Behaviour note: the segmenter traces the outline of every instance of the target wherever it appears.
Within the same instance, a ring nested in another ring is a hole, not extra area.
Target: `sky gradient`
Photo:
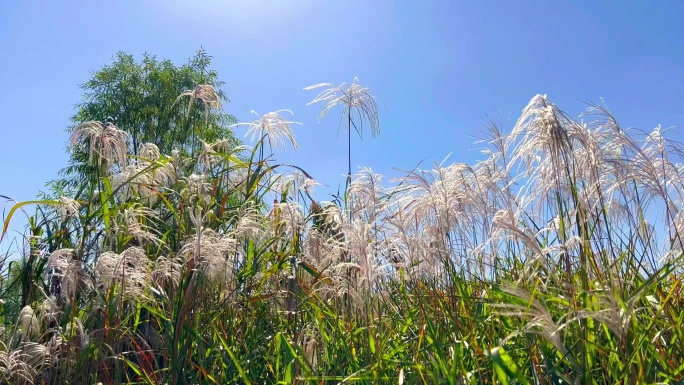
[[[342,131],[338,137],[339,109],[319,124],[316,119],[321,106],[305,106],[317,94],[302,87],[321,82],[341,83],[359,77],[360,83],[379,92],[387,108],[380,111],[381,134],[377,137],[352,138],[352,162],[356,170],[363,165],[389,176],[398,175],[392,168],[409,169],[422,161],[425,169],[451,155],[448,161],[473,163],[480,157],[474,142],[488,114],[503,122],[503,132],[508,132],[524,107],[535,94],[544,94],[573,117],[581,114],[585,101],[600,102],[602,97],[624,127],[634,127],[649,131],[660,123],[664,128],[684,126],[684,27],[681,21],[684,5],[677,1],[566,1],[398,1],[230,0],[193,2],[163,1],[79,2],[0,2],[0,82],[3,86],[0,103],[4,118],[0,128],[0,193],[21,201],[30,200],[67,162],[65,129],[83,92],[77,87],[121,50],[139,57],[145,52],[183,64],[201,46],[214,57],[213,68],[217,70],[231,101],[223,107],[241,121],[252,121],[251,109],[261,114],[280,109],[291,109],[302,126],[293,126],[301,150],[277,154],[277,161],[297,164],[326,186],[317,197],[328,201],[327,192],[343,186],[346,169],[346,142]],[[26,221],[17,217],[10,227],[19,231]],[[243,138],[245,129],[238,128],[235,135]]]

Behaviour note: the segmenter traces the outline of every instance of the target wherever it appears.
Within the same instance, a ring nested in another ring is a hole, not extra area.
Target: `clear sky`
[[[544,93],[569,114],[576,117],[584,108],[582,101],[605,101],[623,126],[650,130],[660,123],[663,127],[684,126],[684,3],[678,1],[506,1],[274,0],[164,1],[79,2],[0,1],[0,108],[0,194],[22,201],[31,199],[67,163],[65,128],[83,91],[77,87],[121,50],[139,57],[145,52],[183,64],[201,45],[209,52],[231,101],[224,108],[242,121],[251,121],[250,109],[263,114],[287,107],[303,125],[294,127],[301,150],[278,155],[278,160],[296,163],[333,190],[343,184],[346,171],[346,144],[343,136],[337,139],[338,114],[332,113],[320,124],[315,120],[321,106],[305,106],[317,93],[301,89],[314,83],[352,81],[355,76],[381,95],[388,109],[381,111],[381,135],[373,140],[367,131],[363,141],[352,139],[352,165],[370,167],[377,172],[396,176],[391,167],[410,169],[423,159],[426,167],[452,153],[450,160],[470,163],[479,158],[473,138],[488,114],[502,117],[509,128],[534,94]],[[17,229],[26,221],[18,220],[11,228]]]

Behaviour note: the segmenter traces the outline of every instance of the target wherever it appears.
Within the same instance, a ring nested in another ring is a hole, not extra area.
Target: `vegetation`
[[[127,151],[137,157],[146,143],[154,143],[163,154],[170,154],[173,150],[191,153],[199,147],[198,130],[202,130],[201,137],[208,142],[222,138],[229,139],[238,145],[228,127],[237,121],[230,115],[223,113],[219,107],[228,100],[221,88],[225,83],[219,79],[216,71],[210,69],[212,58],[203,50],[199,50],[187,63],[178,66],[167,60],[159,60],[154,56],[145,54],[139,63],[132,55],[121,52],[117,53],[112,63],[95,72],[89,80],[80,86],[85,92],[83,101],[77,105],[76,113],[72,117],[73,126],[68,129],[71,134],[77,126],[88,121],[110,121],[127,130]],[[61,178],[50,183],[50,187],[58,192],[73,195],[85,175],[92,174],[97,165],[89,161],[95,148],[84,149],[74,146],[69,165],[60,172]],[[210,86],[217,94],[206,93],[200,85]],[[192,108],[195,103],[209,105],[207,109]],[[189,104],[180,103],[182,99],[187,97]]]
[[[254,140],[250,147],[231,145],[231,138],[202,141],[196,151],[176,151],[156,138],[138,134],[141,145],[131,145],[132,132],[114,122],[88,121],[74,128],[70,146],[87,155],[88,172],[75,185],[76,196],[16,204],[4,220],[5,226],[18,209],[37,203],[25,259],[4,268],[1,284],[0,384],[230,384],[361,383],[372,384],[483,384],[490,383],[553,384],[678,383],[684,379],[684,311],[681,282],[684,222],[681,148],[658,128],[640,140],[623,129],[606,108],[592,104],[586,114],[591,123],[581,124],[564,114],[544,96],[537,95],[531,101],[509,135],[490,122],[483,142],[485,159],[475,164],[440,164],[429,170],[414,169],[387,185],[368,168],[353,178],[343,200],[315,202],[309,193],[316,183],[299,167],[273,163],[270,155],[286,142],[296,147],[291,123],[278,112],[261,115],[248,126]],[[199,119],[221,95],[213,85],[201,84],[182,94],[192,99],[183,118],[192,120],[199,138],[204,138],[212,119]],[[359,114],[377,124],[377,108],[370,97]],[[345,122],[350,131],[352,104],[342,101]],[[143,110],[136,112],[143,121],[149,118]]]

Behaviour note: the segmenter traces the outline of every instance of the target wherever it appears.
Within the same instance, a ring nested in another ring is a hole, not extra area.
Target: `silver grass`
[[[265,219],[258,209],[251,205],[246,205],[245,207],[241,207],[237,215],[237,220],[234,227],[233,234],[236,239],[241,239],[260,240],[265,234],[267,227],[265,223]]]
[[[348,251],[342,228],[342,223],[346,220],[342,212],[338,206],[331,204],[326,204],[320,213],[313,214],[325,224],[323,229],[319,231],[308,231],[307,235],[304,240],[302,257],[304,261],[313,265],[320,271],[325,271],[332,266],[342,262],[345,259],[344,256]]]
[[[301,193],[311,196],[310,195],[314,193],[314,187],[321,184],[298,170],[294,172],[289,172],[282,174],[274,174],[271,179],[274,183],[272,189],[276,194],[281,195],[287,193],[287,198],[297,199]]]
[[[145,159],[147,159],[153,161],[158,160],[161,154],[160,153],[158,146],[152,143],[148,143],[144,144],[140,152],[140,156]]]
[[[104,123],[97,121],[88,121],[76,127],[70,138],[70,145],[72,148],[82,143],[88,146],[90,163],[96,156],[97,160],[97,164],[109,168],[116,161],[123,170],[126,166],[127,138],[127,134],[111,123]]]
[[[237,242],[232,236],[220,234],[210,229],[202,229],[200,233],[189,238],[179,253],[185,260],[187,265],[191,260],[193,266],[207,277],[209,281],[219,284],[231,284],[233,275],[233,257],[236,250]]]
[[[301,232],[304,228],[304,216],[302,208],[298,203],[290,201],[291,202],[277,203],[274,204],[271,214],[274,219],[274,225],[286,233],[290,235]]]
[[[401,185],[394,190],[410,214],[420,221],[437,225],[446,232],[450,229],[455,222],[459,213],[463,212],[466,205],[472,201],[474,193],[469,189],[469,184],[464,174],[471,172],[470,167],[464,164],[457,163],[445,167],[438,165],[432,170],[421,170],[413,171],[398,180]]]
[[[393,230],[385,237],[384,243],[388,249],[387,262],[406,269],[410,277],[414,279],[422,278],[436,278],[434,274],[434,269],[436,263],[441,263],[441,260],[435,262],[435,257],[439,257],[439,254],[435,252],[434,244],[429,237],[426,237],[424,233],[426,230],[416,222],[414,217],[401,210],[394,213],[386,219],[386,225]]]
[[[547,308],[537,299],[533,297],[526,291],[517,287],[505,287],[504,291],[513,296],[518,298],[523,301],[526,305],[502,304],[493,304],[497,314],[504,317],[519,317],[528,321],[523,329],[507,337],[504,343],[518,334],[522,334],[527,333],[540,335],[555,347],[563,356],[568,358],[575,367],[580,367],[565,345],[562,336],[562,331],[569,325],[587,317],[587,314],[570,311],[559,320],[555,320]]]
[[[640,295],[627,302],[618,300],[622,292],[620,285],[614,285],[618,282],[611,282],[614,284],[603,290],[599,290],[596,295],[598,299],[596,309],[592,309],[590,313],[591,317],[597,321],[602,323],[618,337],[621,342],[628,341],[628,330],[634,321],[638,322],[635,318],[639,310],[636,306],[636,300],[641,299]]]
[[[325,105],[319,114],[318,119],[320,121],[327,115],[330,110],[339,105],[342,105],[343,110],[340,124],[342,124],[347,117],[355,118],[360,125],[364,121],[370,124],[370,128],[372,136],[377,136],[380,130],[378,110],[378,106],[375,100],[377,96],[373,90],[358,84],[358,78],[355,78],[351,84],[343,83],[339,85],[335,85],[331,83],[321,83],[310,86],[304,88],[304,90],[311,90],[325,87],[326,89],[320,92],[308,105],[321,102]],[[362,126],[358,126],[356,131],[362,136]]]
[[[55,367],[64,362],[67,357],[65,357],[65,352],[67,345],[61,335],[55,333],[44,345],[46,349],[47,360],[48,359],[51,366]],[[42,378],[41,383],[45,382]]]
[[[47,265],[48,275],[52,275],[63,276],[66,272],[70,263],[70,261],[74,259],[75,251],[72,249],[59,249],[54,251],[49,255]]]
[[[135,239],[139,245],[153,245],[158,246],[162,244],[159,232],[155,228],[153,224],[160,221],[157,212],[139,203],[132,203],[117,214],[113,228],[115,232]]]
[[[285,140],[289,141],[294,149],[297,150],[298,146],[296,139],[290,125],[297,124],[302,124],[298,122],[288,121],[280,113],[287,112],[293,115],[291,110],[284,109],[267,113],[261,116],[256,112],[252,110],[251,113],[255,115],[257,119],[250,123],[238,123],[232,127],[238,127],[244,125],[249,127],[245,137],[251,135],[251,141],[258,140],[265,136],[273,151],[282,146],[285,150]]]
[[[334,262],[337,263],[342,250],[339,250],[336,254],[331,251],[333,243],[328,241],[325,235],[316,231],[311,231],[305,239],[304,245],[303,256],[304,261],[313,265],[319,270],[323,270],[329,266]],[[329,260],[331,255],[335,255],[337,258],[333,261]]]
[[[224,157],[220,156],[220,154],[226,154],[230,149],[231,142],[227,139],[223,139],[213,143],[208,143],[200,139],[201,147],[200,153],[198,157],[198,164],[202,165],[208,169],[212,168],[218,164],[225,161]],[[243,147],[238,147],[236,151],[241,149]]]
[[[37,309],[37,312],[40,323],[46,326],[46,330],[51,325],[56,325],[58,324],[63,312],[54,299],[50,298],[46,298],[42,303]]]
[[[227,173],[227,177],[230,187],[236,187],[245,186],[245,182],[250,173],[249,167],[242,165],[236,165],[234,161],[229,161],[228,164],[229,172]]]
[[[112,188],[119,190],[119,195],[124,202],[138,197],[152,205],[156,200],[156,193],[154,175],[148,165],[132,165],[115,174],[112,178]]]
[[[206,205],[211,202],[210,189],[210,185],[207,179],[207,176],[202,174],[192,174],[184,180],[185,186],[181,192],[181,196],[194,204],[197,203],[201,203]]]
[[[63,196],[59,198],[59,202],[61,203],[58,207],[58,212],[61,220],[66,221],[77,216],[78,216],[81,206],[79,202],[71,198],[65,197]]]
[[[221,108],[220,97],[212,85],[198,85],[192,90],[187,90],[181,93],[176,99],[175,104],[181,99],[185,97],[189,97],[188,105],[186,115],[190,113],[193,104],[197,99],[203,103],[205,111],[205,122],[208,122],[209,115],[211,108]]]
[[[62,335],[63,339],[69,342],[75,346],[81,349],[85,349],[88,345],[90,341],[90,337],[83,325],[81,319],[77,317],[73,317],[66,326]]]
[[[48,269],[48,280],[52,290],[57,290],[59,293],[51,292],[52,296],[58,294],[61,299],[65,300],[68,305],[75,299],[78,293],[91,289],[93,285],[91,277],[83,270],[81,262],[77,257],[73,249],[57,249],[48,256],[47,271]]]
[[[143,299],[147,290],[150,279],[149,275],[150,271],[150,262],[144,250],[138,247],[132,247],[123,251],[120,255],[109,251],[101,254],[98,259],[95,268],[95,277],[100,286],[104,289],[110,289],[116,284],[120,284],[120,291],[127,297],[136,300]]]
[[[349,251],[343,233],[341,220],[344,216],[338,206],[332,205],[328,205],[320,215],[333,233],[329,234],[317,231],[309,231],[306,238],[304,253],[304,258],[318,268],[322,270],[339,263],[343,261],[343,254]]]
[[[333,228],[335,228],[345,220],[345,218],[341,209],[339,206],[332,204],[326,204],[323,210],[323,214],[327,222],[328,223],[333,225]]]
[[[172,183],[179,177],[180,171],[184,169],[193,163],[193,160],[188,157],[184,157],[181,152],[177,149],[173,149],[170,154],[170,161],[167,167],[172,171],[171,173],[174,178]]]
[[[529,266],[540,260],[545,266],[546,262],[545,254],[540,247],[536,239],[537,234],[533,233],[527,226],[521,225],[518,214],[510,210],[499,210],[492,219],[492,226],[494,230],[492,235],[493,239],[503,235],[509,239],[521,242],[527,249],[529,257],[527,261]]]
[[[200,153],[198,157],[198,164],[202,165],[208,169],[212,168],[214,164],[219,163],[222,159],[218,156],[216,156],[216,153],[210,144],[200,139],[200,149],[201,147]]]
[[[30,336],[37,335],[40,331],[40,324],[39,320],[34,311],[30,305],[26,305],[20,312],[18,318],[18,325],[20,329],[25,336]]]
[[[554,191],[566,194],[570,187],[567,173],[573,168],[571,164],[573,144],[571,139],[579,124],[568,117],[547,99],[546,95],[537,95],[528,103],[510,135],[518,142],[512,147],[509,166],[519,162],[524,168],[524,173],[518,177],[527,179],[528,199],[532,201],[538,201],[545,198],[549,192]]]
[[[519,144],[513,150],[513,161],[520,158],[529,166],[533,166],[536,161],[535,156],[540,153],[548,154],[554,164],[560,165],[562,155],[570,152],[570,144],[568,130],[573,123],[553,104],[549,101],[546,95],[536,95],[523,110],[522,114],[512,131],[511,136],[520,140]]]
[[[152,204],[156,202],[159,189],[169,187],[176,181],[177,169],[173,159],[165,159],[159,160],[158,150],[153,144],[147,144],[147,153],[152,157],[145,159],[140,159],[130,165],[126,168],[113,175],[112,180],[113,188],[119,191],[119,195],[124,202],[135,197],[139,197],[148,204]]]
[[[181,257],[159,256],[155,262],[152,272],[152,279],[161,287],[166,287],[177,288],[180,282],[185,262]]]
[[[319,333],[313,325],[309,324],[304,327],[297,339],[297,344],[303,353],[307,363],[314,369],[318,368],[317,352],[319,351],[321,342],[323,340]]]
[[[10,351],[1,341],[0,344],[0,382],[15,385],[34,385],[34,380],[44,367],[49,364],[48,356],[49,352],[47,348],[40,344],[32,342],[27,342],[22,344],[16,349]]]
[[[681,159],[682,148],[678,143],[665,139],[664,132],[660,127],[656,127],[646,138],[643,142],[641,146],[636,152],[632,162],[633,178],[643,184],[647,191],[663,200],[667,205],[671,205],[675,201],[681,202],[684,198],[684,192],[681,187],[683,180],[676,162],[671,161],[670,156],[677,156]]]
[[[432,170],[416,170],[409,172],[404,177],[396,179],[401,183],[391,191],[396,196],[393,216],[402,211],[406,211],[408,215],[403,218],[414,224],[414,235],[428,237],[428,264],[435,266],[434,261],[445,261],[449,258],[462,267],[469,256],[467,252],[456,254],[456,250],[466,250],[476,248],[468,234],[473,225],[478,223],[476,214],[487,211],[481,207],[483,201],[478,199],[481,194],[473,187],[477,185],[474,175],[474,170],[465,164],[453,164],[449,166],[438,165]]]
[[[363,168],[350,185],[348,193],[353,207],[352,211],[357,215],[361,215],[364,219],[370,222],[374,222],[378,219],[385,208],[386,200],[382,199],[385,194],[384,188],[381,184],[383,176],[375,173],[369,168]]]
[[[379,263],[378,248],[379,250],[379,241],[374,233],[374,225],[361,220],[355,220],[348,225],[344,232],[347,236],[348,250],[350,254],[352,262],[356,262],[358,266],[358,271],[357,280],[354,285],[360,289],[364,288],[369,292],[373,284],[377,282],[377,277],[380,273],[381,267]]]

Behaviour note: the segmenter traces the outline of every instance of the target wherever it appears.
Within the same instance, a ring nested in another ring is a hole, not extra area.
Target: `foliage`
[[[133,56],[122,52],[117,53],[112,63],[94,72],[89,80],[80,86],[85,92],[82,102],[77,105],[76,112],[71,119],[73,124],[68,131],[73,133],[84,124],[95,121],[105,122],[107,118],[111,118],[111,122],[125,131],[129,138],[127,146],[130,153],[136,156],[140,155],[143,145],[149,143],[155,144],[163,154],[170,154],[174,149],[190,153],[200,145],[196,135],[200,132],[205,140],[212,141],[222,138],[230,139],[237,146],[237,142],[228,127],[236,122],[232,116],[221,112],[220,104],[229,100],[221,88],[226,84],[219,79],[216,71],[211,68],[211,56],[201,49],[186,63],[177,66],[169,60],[159,60],[156,56],[144,54],[141,61],[137,61]],[[96,165],[89,161],[88,151],[78,147],[71,147],[73,151],[68,167],[61,171],[62,178],[50,184],[55,190],[74,189],[84,176],[95,172]],[[189,96],[189,104],[173,102],[182,96]],[[192,108],[196,103],[212,108]],[[213,98],[208,102],[207,97]]]
[[[682,295],[682,180],[680,149],[658,128],[640,142],[624,131],[606,108],[590,105],[591,124],[580,124],[563,113],[543,95],[531,100],[509,136],[490,123],[485,159],[477,164],[438,164],[431,170],[412,170],[388,186],[368,168],[350,182],[346,207],[312,200],[310,193],[315,183],[300,167],[272,163],[270,153],[286,140],[296,147],[290,122],[270,112],[250,125],[256,141],[251,149],[203,138],[197,153],[169,155],[151,144],[121,159],[98,140],[92,154],[106,158],[73,197],[38,203],[28,264],[2,277],[2,299],[14,295],[23,307],[15,314],[5,313],[0,348],[0,383],[281,384],[307,383],[422,384],[547,384],[680,383],[684,378],[684,309]],[[16,277],[34,277],[26,291],[11,291]]]

